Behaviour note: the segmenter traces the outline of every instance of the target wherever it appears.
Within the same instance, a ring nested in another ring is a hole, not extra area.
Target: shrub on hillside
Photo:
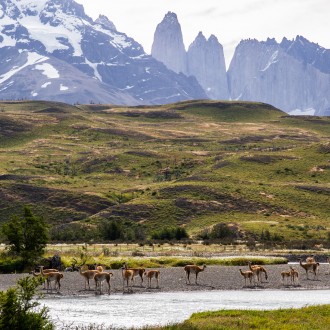
[[[155,232],[151,234],[151,238],[157,240],[180,240],[187,239],[190,237],[189,236],[185,229],[181,227],[178,227],[174,228],[165,228]]]
[[[199,239],[200,238],[204,240],[208,240],[228,242],[232,242],[238,239],[242,238],[239,229],[237,225],[223,223],[219,223],[215,225],[210,229],[206,229],[202,231],[199,235]]]

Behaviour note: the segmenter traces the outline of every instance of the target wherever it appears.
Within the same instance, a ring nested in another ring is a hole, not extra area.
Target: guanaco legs
[[[141,288],[143,285],[143,275],[145,271],[145,269],[143,268],[128,268],[126,262],[123,264],[123,268],[127,269],[125,270],[129,270],[133,271],[133,276],[132,281],[134,284],[134,277],[139,276],[141,280]]]
[[[111,285],[110,280],[112,275],[113,277],[113,273],[103,272],[99,272],[94,275],[95,287],[96,292],[99,287],[100,293],[101,295],[102,291],[102,286],[104,281],[106,281],[108,285],[108,293],[110,294]]]
[[[196,277],[195,282],[197,285],[197,278],[199,273],[203,271],[206,267],[205,263],[202,267],[195,265],[186,265],[184,268],[184,270],[186,274],[186,285],[188,281],[190,285],[190,273],[195,274]]]
[[[310,271],[312,271],[314,274],[314,279],[318,278],[317,277],[318,272],[319,268],[319,263],[317,262],[313,262],[305,263],[303,264],[301,259],[299,259],[299,263],[301,267],[305,269],[306,273],[307,280],[308,278],[309,280],[308,273]]]
[[[329,267],[327,272],[326,273],[328,276],[330,273],[330,256],[329,258],[328,256],[327,261]]]
[[[254,276],[253,272],[250,270],[245,271],[243,272],[240,268],[239,270],[240,272],[243,277],[244,277],[245,281],[245,288],[247,285],[247,279],[249,279],[250,283],[251,286],[252,284],[252,280]]]
[[[159,284],[160,272],[159,270],[149,270],[144,272],[144,276],[146,276],[148,280],[148,286],[150,289],[151,285],[151,279],[154,278],[156,279],[157,284],[157,288],[159,288]]]
[[[85,291],[87,288],[86,283],[88,286],[89,291],[90,289],[90,283],[89,281],[93,279],[95,275],[96,274],[101,273],[103,270],[104,269],[100,266],[98,266],[102,268],[102,270],[101,271],[97,270],[87,270],[83,271],[81,266],[79,271],[81,275],[85,278]]]

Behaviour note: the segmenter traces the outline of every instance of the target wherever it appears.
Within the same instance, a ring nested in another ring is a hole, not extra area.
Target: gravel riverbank
[[[146,277],[141,287],[141,281],[139,277],[135,277],[135,282],[133,286],[133,293],[156,292],[192,291],[225,290],[239,290],[243,289],[250,290],[266,290],[277,289],[290,290],[313,289],[330,289],[330,285],[329,264],[321,264],[317,278],[314,278],[314,274],[309,273],[309,279],[306,278],[305,270],[298,264],[293,264],[299,273],[299,285],[291,285],[283,284],[280,273],[289,270],[289,265],[273,265],[265,266],[268,273],[268,281],[263,274],[262,281],[259,285],[245,286],[244,279],[239,270],[241,267],[242,271],[248,270],[248,266],[209,266],[202,272],[198,276],[198,285],[195,284],[195,275],[191,274],[191,284],[186,284],[185,272],[182,267],[176,268],[164,268],[160,269],[160,277],[159,288],[156,288],[156,284],[155,279],[152,279],[152,287],[148,289]],[[53,293],[48,292],[41,286],[39,291],[48,295],[59,294],[63,296],[95,295],[95,285],[93,279],[90,283],[91,290],[85,290],[84,283],[84,278],[77,272],[65,272],[61,284],[61,290]],[[0,274],[0,289],[5,290],[15,285],[18,279],[29,275],[27,274]],[[113,276],[111,279],[111,294],[116,293],[118,294],[123,292],[123,283],[121,270],[112,270]],[[102,292],[106,293],[106,284]]]

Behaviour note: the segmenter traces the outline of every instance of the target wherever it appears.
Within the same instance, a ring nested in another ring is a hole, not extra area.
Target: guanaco
[[[95,274],[100,273],[100,271],[96,270],[87,270],[83,271],[82,268],[84,267],[80,267],[79,272],[85,279],[85,290],[87,289],[86,284],[88,284],[88,288],[90,291],[90,283],[89,281],[94,278]]]
[[[248,262],[249,268],[252,272],[253,272],[257,279],[257,282],[261,282],[262,280],[262,273],[265,273],[265,280],[269,279],[268,278],[268,274],[266,270],[263,266],[257,265],[252,265],[250,261]]]
[[[289,279],[292,284],[292,274],[291,270],[287,271],[283,271],[281,272],[281,276],[283,284],[285,284],[285,280],[286,278],[286,282],[287,286],[288,284]]]
[[[291,280],[294,285],[296,282],[298,286],[299,284],[299,274],[297,270],[291,266],[290,265],[291,276]]]
[[[131,269],[127,269],[127,265],[125,263],[122,267],[123,286],[123,292],[125,292],[125,283],[126,281],[128,291],[132,291],[132,287],[134,278],[134,271]]]
[[[299,263],[301,267],[305,269],[307,279],[309,279],[308,275],[308,271],[312,271],[314,274],[314,279],[318,277],[317,276],[319,268],[319,264],[318,262],[310,263],[312,262],[303,264],[301,259],[299,259]]]
[[[102,286],[104,281],[106,281],[108,285],[108,293],[110,294],[111,285],[110,280],[113,275],[113,273],[103,272],[99,272],[94,275],[95,287],[96,292],[99,287],[100,293],[101,295],[102,291]]]
[[[129,268],[128,269],[127,264],[126,261],[123,265],[123,266],[126,270],[130,270],[133,271],[133,277],[132,281],[134,284],[134,277],[139,276],[141,280],[141,288],[143,285],[143,275],[145,271],[145,269],[143,268]]]
[[[195,265],[186,265],[184,268],[184,270],[186,274],[186,285],[188,281],[190,285],[190,273],[194,273],[196,276],[195,282],[197,285],[197,278],[199,273],[203,271],[206,267],[205,263],[202,267]]]
[[[245,288],[247,285],[247,279],[249,279],[250,283],[251,286],[252,284],[252,280],[254,275],[252,271],[250,270],[245,271],[243,272],[240,268],[239,270],[241,274],[244,278],[245,282]]]
[[[144,272],[144,276],[146,276],[148,280],[148,286],[150,289],[151,285],[151,279],[154,278],[156,279],[157,284],[157,288],[159,288],[159,284],[160,272],[159,270],[149,270]]]
[[[40,268],[41,272],[41,274],[44,278],[45,277],[47,284],[47,291],[49,291],[49,286],[51,289],[51,293],[52,291],[52,287],[51,282],[55,282],[55,284],[54,288],[56,291],[56,286],[58,286],[58,290],[60,290],[61,286],[60,282],[63,277],[63,274],[57,271],[55,272],[46,272],[46,274],[43,270],[43,267]]]
[[[39,273],[37,273],[33,270],[32,272],[33,276],[44,276],[43,274],[48,274],[46,273],[56,272],[60,272],[56,269],[44,269],[44,266],[39,266]],[[46,289],[46,284],[47,282],[45,278],[44,285],[44,289]],[[42,275],[42,271],[43,273]]]

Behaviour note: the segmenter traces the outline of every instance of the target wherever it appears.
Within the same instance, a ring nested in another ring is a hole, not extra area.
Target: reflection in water
[[[43,299],[42,303],[49,307],[51,316],[57,323],[59,329],[63,324],[84,325],[94,324],[124,328],[135,327],[140,327],[148,325],[162,325],[180,322],[190,317],[193,312],[227,309],[249,309],[266,310],[284,308],[299,308],[307,305],[324,304],[330,304],[330,290],[315,290],[287,291],[283,290],[247,291],[218,291],[196,292],[153,293],[129,295],[107,295],[88,297],[60,297]]]

